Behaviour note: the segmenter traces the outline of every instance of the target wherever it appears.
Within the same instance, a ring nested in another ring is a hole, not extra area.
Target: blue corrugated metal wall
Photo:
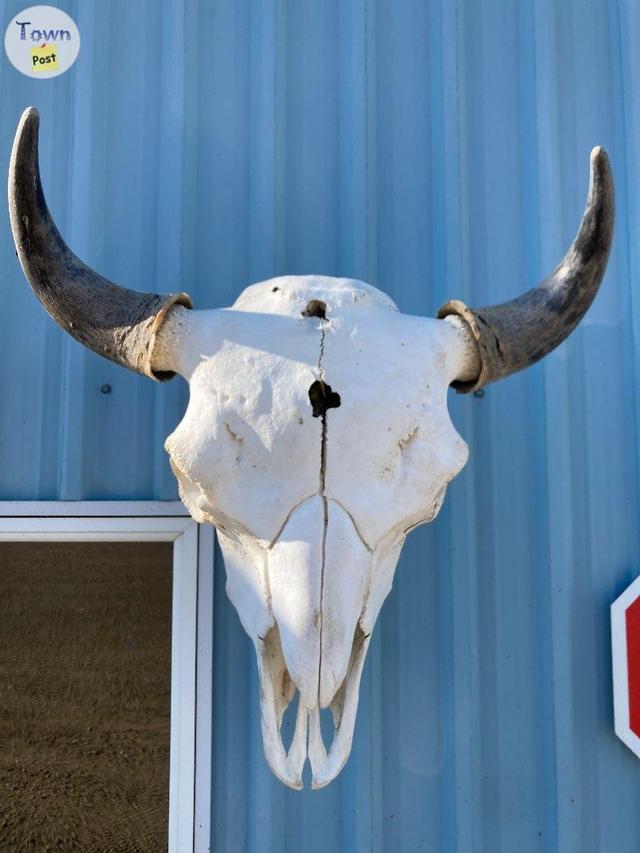
[[[640,570],[638,435],[640,216],[640,4],[635,0],[271,0],[92,2],[58,2],[76,19],[83,43],[75,69],[54,81],[30,81],[0,62],[0,173],[4,174],[17,117],[30,102],[42,112],[42,172],[52,211],[73,248],[108,277],[139,289],[188,290],[201,308],[227,305],[247,283],[284,273],[318,272],[363,278],[389,292],[405,312],[432,314],[449,295],[480,305],[512,297],[552,269],[577,227],[586,193],[588,153],[596,142],[609,148],[617,181],[618,217],[615,247],[603,290],[579,331],[541,365],[489,389],[483,399],[451,396],[452,417],[471,448],[470,464],[454,483],[438,521],[411,534],[369,654],[352,757],[340,779],[321,792],[291,793],[273,779],[262,760],[256,669],[249,643],[223,593],[224,575],[218,562],[215,632],[213,838],[216,851],[535,851],[636,853],[640,848],[640,764],[613,735],[607,605]],[[161,444],[186,405],[180,381],[159,388],[87,353],[52,325],[26,286],[14,256],[4,208],[0,205],[0,477],[2,498],[174,498],[175,488]],[[27,2],[0,3],[5,25]]]

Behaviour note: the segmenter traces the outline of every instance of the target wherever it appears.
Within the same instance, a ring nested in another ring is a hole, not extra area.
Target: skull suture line
[[[279,278],[247,288],[230,310],[192,311],[186,294],[165,297],[128,290],[104,280],[70,252],[50,217],[41,188],[37,152],[38,113],[29,108],[19,124],[9,169],[9,204],[13,234],[22,267],[34,291],[53,318],[73,336],[103,356],[157,380],[169,379],[177,372],[190,382],[190,399],[185,416],[166,444],[185,505],[197,521],[215,524],[225,559],[228,594],[256,648],[261,684],[262,729],[266,757],[275,774],[290,787],[301,788],[305,759],[310,758],[313,787],[323,787],[339,773],[350,752],[363,664],[377,615],[390,588],[406,533],[437,515],[448,483],[466,463],[468,449],[449,420],[446,389],[473,390],[536,362],[568,336],[590,306],[604,274],[613,231],[613,187],[607,158],[602,148],[592,151],[589,197],[578,234],[555,273],[534,289],[508,303],[474,311],[457,300],[444,305],[437,320],[403,315],[385,294],[359,281],[313,276]],[[299,696],[295,733],[287,751],[280,736],[281,718],[297,692]],[[330,708],[336,728],[328,751],[320,732],[320,708]]]

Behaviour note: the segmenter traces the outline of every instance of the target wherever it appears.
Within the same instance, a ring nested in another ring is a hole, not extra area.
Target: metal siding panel
[[[579,332],[538,366],[488,389],[483,398],[450,396],[451,416],[472,450],[468,466],[452,485],[438,521],[411,534],[370,649],[351,759],[340,778],[323,791],[290,792],[272,777],[263,760],[255,656],[224,593],[223,572],[215,579],[213,845],[219,851],[506,851],[637,851],[640,847],[640,766],[613,734],[607,605],[638,572],[638,402],[640,303],[633,285],[639,274],[639,159],[640,12],[631,0],[506,2],[350,0],[346,2],[228,0],[60,2],[81,28],[82,50],[74,70],[52,81],[30,81],[0,62],[0,171],[4,171],[20,109],[32,102],[42,111],[42,172],[51,209],[73,248],[103,273],[136,288],[189,291],[200,308],[228,305],[245,284],[277,274],[315,272],[357,276],[383,288],[408,312],[431,314],[450,295],[479,305],[509,298],[549,272],[574,234],[586,191],[588,152],[598,142],[610,149],[619,199],[616,240],[605,285]],[[159,388],[89,354],[50,323],[23,281],[9,236],[2,208],[0,350],[7,368],[0,377],[0,480],[3,499],[174,498],[177,491],[161,444],[184,410],[188,393],[180,380]],[[8,0],[1,5],[6,22],[26,4]]]

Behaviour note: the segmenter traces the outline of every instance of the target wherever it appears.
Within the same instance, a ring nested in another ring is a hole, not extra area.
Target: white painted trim
[[[210,849],[211,724],[212,622],[213,578],[213,528],[200,527],[188,516],[182,504],[158,502],[0,502],[0,541],[169,541],[174,543],[173,558],[172,652],[169,821],[169,853],[204,853]]]
[[[189,517],[188,512],[180,501],[135,501],[0,501],[0,516],[7,517],[101,517],[136,517],[165,516]]]
[[[197,642],[196,741],[195,808],[194,847],[196,853],[209,853],[211,840],[212,731],[213,639],[213,607],[214,585],[213,556],[215,535],[213,526],[208,525],[199,525]]]
[[[1,517],[2,510],[0,505],[0,541],[15,538],[16,524],[20,529],[20,540],[25,541],[39,541],[44,538],[49,541],[174,541],[196,523],[188,517],[145,517],[141,516],[129,517],[124,516],[100,517],[49,517],[43,516]]]
[[[194,825],[196,677],[196,659],[198,547],[198,535],[195,523],[190,523],[185,531],[174,540],[174,554],[171,659],[171,726],[169,820],[169,851],[177,853],[193,849]]]
[[[614,717],[615,731],[618,737],[640,758],[640,738],[630,728],[629,713],[628,670],[627,642],[626,633],[626,611],[633,601],[640,596],[640,576],[618,597],[611,607],[612,655],[613,689],[614,697]]]

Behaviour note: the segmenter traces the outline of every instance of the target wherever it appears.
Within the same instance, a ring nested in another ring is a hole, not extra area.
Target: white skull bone
[[[391,585],[401,547],[408,530],[438,514],[447,483],[466,464],[467,447],[453,427],[447,409],[447,390],[454,378],[477,372],[477,359],[461,320],[442,321],[402,315],[386,295],[359,281],[309,276],[275,279],[247,288],[230,310],[191,312],[178,308],[159,336],[155,359],[161,365],[163,348],[173,354],[172,366],[189,381],[190,401],[183,420],[166,442],[182,499],[195,519],[216,525],[227,568],[227,592],[256,648],[261,682],[262,724],[266,757],[275,774],[290,787],[301,788],[303,767],[308,753],[315,788],[329,783],[344,765],[351,747],[362,667],[376,618]],[[313,418],[309,389],[320,379],[340,396],[340,404]],[[297,689],[300,698],[294,737],[287,755],[280,734],[282,716]],[[336,731],[333,743],[326,751],[320,731],[320,708],[332,708]],[[311,301],[322,302],[324,317],[304,316]]]

